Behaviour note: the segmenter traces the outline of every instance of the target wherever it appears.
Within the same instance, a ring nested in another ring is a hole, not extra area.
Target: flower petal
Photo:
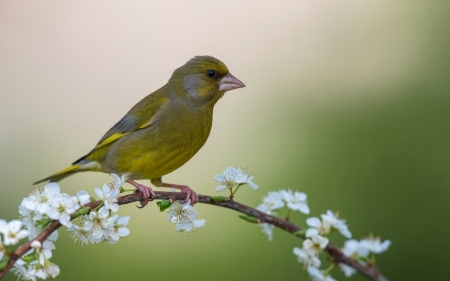
[[[195,220],[194,223],[195,228],[200,228],[204,227],[206,220],[204,219],[200,219],[202,220]]]
[[[65,213],[60,216],[59,220],[61,224],[67,227],[69,227],[73,224],[70,221],[70,215],[69,215]]]
[[[105,198],[104,197],[103,191],[99,188],[97,186],[94,190],[97,196],[101,199]]]
[[[130,217],[128,214],[127,216],[123,216],[118,218],[117,223],[117,224],[122,225],[128,225]]]
[[[299,211],[305,214],[309,214],[310,212],[310,210],[307,204],[305,203],[299,203],[298,206]]]
[[[6,220],[0,219],[0,233],[3,233],[4,234],[8,232],[9,231],[8,222],[7,224]]]
[[[129,235],[130,231],[128,228],[124,227],[120,228],[119,228],[117,232],[119,236],[124,237],[128,235]]]
[[[220,186],[216,188],[216,191],[220,192],[226,189],[226,186],[224,185],[220,185]]]
[[[18,233],[21,228],[23,224],[21,221],[17,220],[13,220],[8,223],[8,226],[11,232]]]
[[[315,235],[318,235],[319,234],[319,230],[315,228],[311,228],[307,229],[305,236],[307,237],[311,237]]]
[[[217,174],[214,178],[215,181],[219,182],[223,182],[225,179],[223,175],[221,174]]]
[[[48,182],[44,187],[44,189],[47,193],[49,197],[53,197],[58,195],[59,193],[60,195],[60,189],[59,185],[55,182]]]

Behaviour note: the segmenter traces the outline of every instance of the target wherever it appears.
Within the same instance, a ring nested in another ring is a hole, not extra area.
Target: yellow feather
[[[39,183],[47,181],[56,182],[72,174],[79,172],[79,168],[81,165],[76,164],[78,165],[73,165],[58,172],[48,177],[33,183],[33,185],[39,184]]]
[[[99,149],[117,140],[126,135],[130,134],[132,132],[127,132],[125,133],[115,133],[110,136],[97,145],[94,149],[95,150]]]

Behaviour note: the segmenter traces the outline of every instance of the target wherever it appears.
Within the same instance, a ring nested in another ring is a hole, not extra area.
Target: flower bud
[[[31,243],[31,247],[35,249],[36,250],[40,249],[42,246],[41,242],[37,240],[35,240]]]

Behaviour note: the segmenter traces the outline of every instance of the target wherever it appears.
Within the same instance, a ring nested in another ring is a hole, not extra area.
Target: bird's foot
[[[186,193],[186,197],[184,201],[185,202],[187,202],[190,198],[191,202],[190,203],[192,206],[198,202],[198,195],[194,190],[189,187],[185,185],[181,185],[166,183],[162,183],[161,187],[169,187],[177,189],[181,191],[182,192]]]
[[[143,195],[143,197],[141,201],[140,200],[141,206],[137,206],[138,208],[142,208],[146,206],[147,205],[149,200],[153,201],[156,197],[156,195],[154,192],[151,188],[144,185],[142,185],[130,179],[128,179],[125,181],[129,183],[132,185],[136,188],[136,191],[140,191]]]

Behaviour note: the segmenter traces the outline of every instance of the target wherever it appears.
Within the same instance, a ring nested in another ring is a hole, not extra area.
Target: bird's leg
[[[185,202],[186,202],[190,199],[191,200],[190,204],[193,205],[197,203],[198,201],[198,194],[188,186],[175,184],[166,183],[162,182],[162,178],[160,176],[159,178],[155,178],[151,179],[151,183],[156,186],[159,187],[168,187],[177,189],[183,192],[187,195],[184,201]]]
[[[189,187],[185,185],[179,185],[175,184],[165,183],[161,182],[161,187],[169,187],[173,188],[178,189],[182,192],[186,193],[186,198],[184,202],[187,202],[190,198],[191,202],[190,204],[192,205],[192,206],[198,202],[198,195],[194,190]]]
[[[126,182],[127,182],[134,186],[136,189],[142,193],[143,193],[143,197],[141,201],[140,200],[141,206],[139,207],[138,205],[138,208],[142,208],[145,207],[150,199],[153,200],[156,198],[156,195],[151,188],[140,184],[136,182],[129,178],[127,178]]]

